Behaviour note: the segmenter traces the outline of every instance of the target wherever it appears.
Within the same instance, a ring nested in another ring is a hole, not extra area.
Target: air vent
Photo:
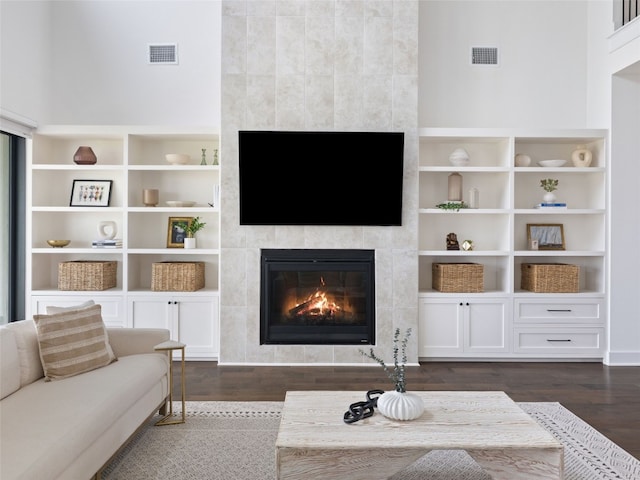
[[[174,65],[178,64],[177,49],[177,44],[150,44],[148,52],[148,64],[163,64],[165,65],[170,64]]]
[[[472,47],[471,56],[471,63],[474,65],[498,65],[498,49],[495,47]]]

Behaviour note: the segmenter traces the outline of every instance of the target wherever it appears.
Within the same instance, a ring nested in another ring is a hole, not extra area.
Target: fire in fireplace
[[[292,249],[286,250],[264,249],[261,255],[261,326],[261,344],[373,344],[375,340],[375,311],[374,250],[364,250]]]

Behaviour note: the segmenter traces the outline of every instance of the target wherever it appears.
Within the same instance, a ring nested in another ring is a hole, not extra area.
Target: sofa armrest
[[[136,328],[107,328],[108,335],[110,344],[116,357],[145,353],[154,353],[154,346],[155,346],[170,339],[170,331],[166,329]]]

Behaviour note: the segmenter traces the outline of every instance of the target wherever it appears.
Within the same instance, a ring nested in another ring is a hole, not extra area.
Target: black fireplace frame
[[[375,345],[375,251],[359,249],[261,249],[260,318],[260,342],[263,346],[267,344],[326,345]],[[325,325],[285,326],[269,324],[268,317],[271,307],[270,303],[271,296],[267,290],[271,273],[275,269],[279,271],[299,268],[301,262],[305,263],[306,270],[327,270],[328,265],[332,269],[348,268],[350,270],[362,271],[369,284],[363,287],[369,300],[365,307],[366,325],[343,325],[338,327]]]

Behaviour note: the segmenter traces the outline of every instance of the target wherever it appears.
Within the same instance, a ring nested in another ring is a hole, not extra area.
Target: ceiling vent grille
[[[148,47],[148,64],[163,64],[165,65],[170,64],[174,65],[178,63],[177,48],[177,44],[150,44]]]
[[[498,65],[498,47],[472,47],[471,54],[471,63],[474,65]]]

